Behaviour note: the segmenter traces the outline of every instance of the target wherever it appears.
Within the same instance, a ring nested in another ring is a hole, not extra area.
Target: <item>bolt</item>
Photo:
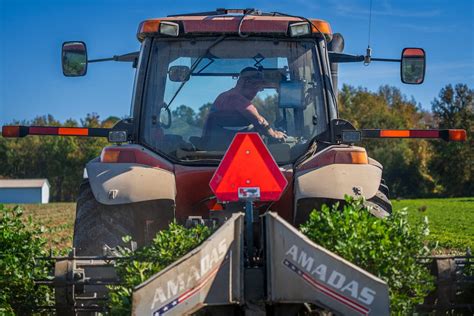
[[[79,272],[74,272],[73,277],[74,280],[79,280],[83,279],[83,274]]]
[[[246,150],[245,154],[246,153],[248,156],[250,154],[250,150]]]
[[[247,179],[246,182],[246,184],[250,184],[251,180],[250,182],[250,179]]]

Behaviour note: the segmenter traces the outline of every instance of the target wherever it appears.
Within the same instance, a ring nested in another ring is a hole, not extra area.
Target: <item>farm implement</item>
[[[368,49],[366,55],[353,55],[342,53],[344,46],[342,35],[333,32],[328,22],[275,12],[267,13],[252,9],[218,9],[212,12],[177,15],[143,21],[136,36],[141,44],[141,51],[89,61],[85,43],[77,41],[63,43],[62,62],[64,76],[84,77],[89,63],[108,61],[131,62],[136,69],[131,117],[121,120],[112,128],[53,127],[41,126],[3,126],[2,136],[14,138],[35,135],[94,137],[106,137],[113,145],[103,148],[101,155],[87,163],[78,196],[73,243],[74,248],[69,257],[55,258],[54,279],[37,281],[55,287],[56,310],[59,315],[105,312],[100,302],[107,300],[106,286],[121,283],[114,270],[114,263],[125,258],[113,255],[110,249],[123,245],[122,237],[128,235],[140,246],[149,244],[156,234],[174,221],[187,225],[204,224],[218,229],[203,244],[134,289],[132,314],[137,315],[178,315],[200,313],[208,315],[311,315],[326,310],[345,315],[389,315],[388,287],[386,283],[312,242],[294,228],[307,221],[309,213],[323,205],[344,201],[345,196],[363,196],[372,215],[383,218],[391,214],[389,190],[382,178],[382,165],[368,156],[365,148],[353,145],[365,139],[400,138],[438,138],[447,141],[465,141],[467,131],[454,129],[436,130],[358,129],[337,115],[337,68],[339,63],[400,62],[401,81],[408,84],[422,84],[425,72],[425,51],[420,48],[405,48],[399,59],[375,58]]]

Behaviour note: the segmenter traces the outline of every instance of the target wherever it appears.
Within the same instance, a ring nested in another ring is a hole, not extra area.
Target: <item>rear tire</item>
[[[371,207],[370,213],[375,216],[381,218],[385,218],[391,215],[392,211],[392,206],[391,202],[386,194],[380,189],[379,190],[376,194],[376,195],[369,199],[365,202],[366,205]]]
[[[169,224],[174,218],[174,202],[170,200],[159,200],[117,205],[107,205],[99,203],[94,196],[88,180],[81,184],[76,207],[76,216],[74,228],[73,245],[76,249],[76,255],[103,255],[105,245],[111,248],[124,244],[121,237],[129,236],[141,246],[151,241],[158,231],[167,228]]]

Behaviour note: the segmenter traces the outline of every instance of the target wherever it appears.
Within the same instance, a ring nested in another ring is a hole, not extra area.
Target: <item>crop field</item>
[[[27,204],[21,205],[24,211],[24,215],[33,217],[32,220],[46,228],[46,236],[49,241],[50,248],[59,250],[72,247],[72,238],[75,214],[75,203],[51,203],[49,204]]]
[[[434,249],[436,253],[455,252],[465,252],[467,247],[474,249],[474,196],[467,198],[431,199],[422,199],[408,200],[392,201],[394,209],[400,209],[406,207],[409,215],[409,219],[413,222],[421,219],[427,215],[429,223],[430,233],[428,237],[431,246],[438,242],[438,249]]]
[[[469,198],[433,199],[421,199],[393,201],[394,209],[400,209],[406,207],[409,215],[409,221],[415,223],[427,215],[430,227],[430,234],[428,240],[431,247],[437,245],[434,253],[458,253],[465,252],[467,246],[474,250],[474,197]],[[26,215],[31,215],[34,221],[48,228],[47,236],[50,241],[50,246],[55,249],[62,249],[71,247],[72,243],[72,235],[74,223],[75,203],[52,203],[44,205],[39,204],[35,205],[28,204],[22,205]]]

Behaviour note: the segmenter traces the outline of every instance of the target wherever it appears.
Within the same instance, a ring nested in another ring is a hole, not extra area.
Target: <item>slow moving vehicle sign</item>
[[[287,181],[273,158],[258,133],[237,133],[210,182],[210,187],[215,194],[218,200],[227,202],[252,199],[252,200],[269,201],[275,201],[279,199],[287,185]]]

